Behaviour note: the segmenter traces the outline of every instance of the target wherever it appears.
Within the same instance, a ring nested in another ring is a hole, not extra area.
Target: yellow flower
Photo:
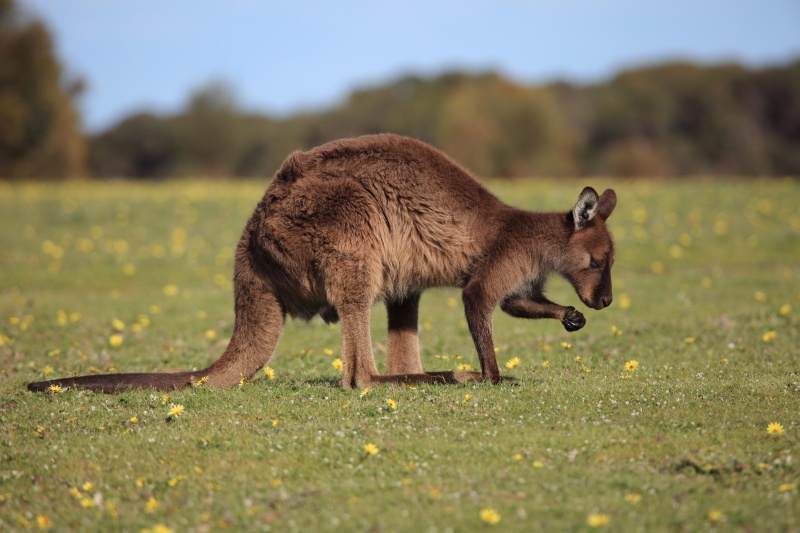
[[[549,368],[550,366],[550,362],[546,360],[540,365],[544,368]]]
[[[156,510],[160,505],[155,499],[155,498],[151,496],[147,502],[146,505],[146,511],[148,512],[152,512]]]
[[[46,517],[42,515],[38,515],[36,518],[36,522],[39,529],[45,529],[49,528],[52,524],[52,521]]]
[[[183,405],[179,404],[173,404],[169,412],[169,416],[177,417],[181,416],[184,412],[185,411],[185,407]]]
[[[92,490],[93,489],[93,485],[90,481],[86,481],[82,486],[82,489],[87,492]]]
[[[786,483],[779,486],[778,489],[781,492],[789,492],[795,490],[796,486],[796,483]]]
[[[272,422],[272,426],[275,427],[279,425],[279,419],[273,419]]]
[[[162,524],[158,524],[151,529],[149,528],[142,529],[140,533],[174,533],[174,530]]]
[[[351,402],[349,401],[342,405],[341,409],[346,409],[350,406]]]
[[[49,391],[53,393],[59,393],[63,391],[63,388],[59,385],[52,385],[49,387]]]
[[[755,300],[759,301],[760,302],[765,302],[767,299],[767,295],[762,291],[755,291],[753,296]]]
[[[616,336],[621,336],[623,333],[624,332],[615,325],[613,325],[611,329],[613,335]]]
[[[687,344],[692,344],[695,342],[695,338],[693,337],[688,337],[684,339],[684,342]]]
[[[543,468],[543,462],[539,460],[535,460],[534,462],[533,460],[532,466],[537,469]]]
[[[591,370],[588,366],[584,365],[582,365],[582,371],[586,373],[590,373],[591,371]]]
[[[769,331],[762,336],[762,340],[765,342],[770,342],[775,339],[776,335],[776,331]]]
[[[632,372],[633,371],[637,369],[639,365],[638,361],[634,360],[631,360],[625,363],[625,370]]]
[[[514,357],[505,363],[506,368],[511,369],[513,369],[517,367],[521,362],[520,358],[518,357]]]
[[[774,422],[767,425],[767,432],[772,435],[780,435],[782,434],[784,430],[782,425],[778,422]]]
[[[630,494],[626,494],[624,498],[626,502],[630,503],[631,504],[636,504],[640,502],[642,498],[641,494],[635,493],[628,493]]]
[[[563,348],[567,350],[571,348],[572,348],[572,344],[571,344],[567,342],[561,342],[562,349]]]
[[[785,304],[780,307],[779,312],[780,314],[784,316],[788,316],[791,312],[792,308],[790,304]]]
[[[125,326],[124,322],[116,318],[112,320],[112,328],[116,331],[120,332],[124,330]]]
[[[388,405],[391,409],[396,410],[397,406],[396,402],[392,399],[387,399],[386,401]]]
[[[216,338],[217,338],[218,334],[216,330],[212,329],[210,329],[205,332],[205,336],[208,340],[212,340]]]
[[[621,377],[619,378],[624,379],[631,379],[631,375],[629,374],[623,374],[619,376]]]
[[[361,397],[364,397],[372,392],[372,390],[371,389],[367,387],[368,388],[363,389],[360,394]]]
[[[81,507],[86,508],[94,507],[95,505],[95,501],[87,497],[83,497],[80,501],[80,503]]]
[[[205,384],[209,378],[208,374],[193,383],[194,388],[195,387],[199,387]]]
[[[604,527],[610,523],[610,519],[609,515],[605,514],[595,513],[591,513],[587,518],[587,524],[591,527]]]
[[[712,509],[707,513],[707,517],[709,521],[714,522],[719,522],[723,521],[724,517],[723,513],[720,510],[716,509]]]
[[[109,344],[113,347],[118,347],[122,344],[124,339],[122,335],[116,334],[114,334],[109,337]]]
[[[170,400],[170,396],[167,394],[165,394],[162,398],[162,405],[166,405]]]
[[[267,366],[263,369],[264,374],[268,379],[273,380],[275,379],[276,373],[271,367]]]
[[[471,395],[469,394],[465,394],[463,401],[464,402],[469,402],[471,398]]]
[[[330,356],[329,357],[334,355],[334,351],[331,349],[327,348],[323,350],[323,352],[326,356]]]
[[[174,296],[179,292],[179,288],[175,285],[173,284],[169,284],[164,287],[163,291],[166,296]],[[152,313],[152,308],[151,311]]]
[[[379,453],[379,449],[372,443],[367,443],[369,444],[364,445],[364,450],[367,454],[371,455],[375,455]]]
[[[134,424],[138,423],[138,417],[136,416],[134,416],[130,418],[130,422]]]
[[[181,481],[185,480],[188,476],[184,475],[180,475],[170,479],[167,484],[171,487],[175,487]]]
[[[141,488],[143,488],[146,481],[146,478],[144,477],[139,477],[135,482],[136,487]]]
[[[457,369],[461,371],[471,371],[472,369],[471,365],[470,364],[462,363],[457,366]]]
[[[479,515],[481,520],[489,524],[495,525],[501,521],[501,516],[495,509],[489,508],[485,508],[480,511]]]
[[[523,458],[522,454],[518,453],[514,455],[514,459],[517,461],[521,461]]]
[[[619,304],[620,308],[624,310],[630,308],[631,304],[631,300],[629,296],[628,295],[624,293],[620,295],[619,300]]]
[[[238,386],[241,387],[242,387],[248,383],[249,383],[249,379],[245,376],[242,376],[239,381]]]
[[[338,358],[333,360],[331,364],[334,368],[338,370],[342,370],[343,366],[343,363],[341,359]]]
[[[580,363],[582,359],[581,356],[575,356],[574,358],[574,362],[576,363]]]

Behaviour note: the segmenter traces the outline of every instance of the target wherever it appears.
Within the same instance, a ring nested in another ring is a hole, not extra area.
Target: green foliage
[[[669,64],[624,72],[602,85],[583,87],[561,83],[533,88],[514,83],[494,74],[446,74],[431,78],[405,77],[383,86],[358,90],[336,108],[279,119],[245,113],[238,108],[231,88],[215,83],[196,92],[182,112],[172,117],[134,116],[91,139],[92,169],[96,175],[157,178],[167,176],[271,176],[289,152],[344,137],[387,131],[412,136],[439,147],[479,175],[494,177],[600,175],[628,176],[733,175],[800,175],[800,156],[795,148],[800,141],[800,61],[786,66],[754,71],[735,66],[701,67],[689,64]]]
[[[276,374],[227,390],[195,388],[163,395],[142,391],[106,396],[77,391],[35,395],[23,389],[29,380],[96,371],[145,371],[202,367],[221,353],[233,324],[231,277],[233,246],[248,215],[263,192],[264,183],[195,181],[154,183],[0,184],[0,358],[3,362],[0,378],[0,530],[20,531],[50,522],[53,531],[140,531],[161,524],[175,531],[257,530],[270,531],[588,531],[608,520],[606,531],[797,531],[800,478],[797,462],[800,429],[798,363],[800,296],[797,250],[800,239],[800,187],[790,180],[664,182],[593,180],[592,187],[615,187],[620,203],[609,222],[617,241],[614,305],[600,312],[585,311],[567,283],[554,279],[549,294],[554,300],[582,308],[589,319],[585,329],[569,335],[556,321],[521,321],[496,312],[494,331],[502,373],[516,379],[497,385],[376,387],[368,394],[336,388],[339,331],[318,321],[290,321],[270,366]],[[420,314],[423,365],[433,371],[478,364],[456,290],[436,290],[425,293]],[[517,206],[546,210],[569,209],[581,186],[549,180],[503,180],[489,184],[498,195]],[[374,349],[380,365],[384,363],[386,313],[377,305],[372,316]],[[179,416],[168,416],[175,404],[186,408]],[[782,432],[767,432],[771,423],[781,423]],[[379,449],[373,456],[364,450],[370,443]]]
[[[54,52],[51,34],[42,22],[28,19],[19,13],[14,0],[0,0],[0,178],[64,178],[82,176],[85,172],[85,141],[80,129],[79,120],[73,101],[82,88],[80,82],[74,82],[70,88],[65,88],[60,66]]]

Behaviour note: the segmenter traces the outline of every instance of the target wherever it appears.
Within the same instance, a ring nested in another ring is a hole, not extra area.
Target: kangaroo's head
[[[570,282],[585,305],[597,310],[603,309],[612,303],[613,296],[612,291],[611,270],[614,260],[614,250],[612,237],[607,228],[606,221],[613,211],[617,200],[615,192],[609,188],[600,196],[592,187],[586,187],[581,193],[577,202],[571,212],[566,215],[571,227],[571,233],[561,265],[561,274]]]

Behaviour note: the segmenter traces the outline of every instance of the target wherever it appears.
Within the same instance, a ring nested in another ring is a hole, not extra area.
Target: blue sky
[[[466,0],[340,1],[174,0],[19,0],[26,9],[44,18],[54,32],[59,55],[72,73],[87,79],[88,90],[80,102],[85,126],[90,130],[103,129],[133,111],[175,112],[185,103],[190,92],[212,81],[226,81],[235,88],[240,104],[247,109],[276,114],[331,105],[345,97],[351,89],[378,84],[408,73],[428,75],[448,69],[495,70],[519,82],[543,82],[558,78],[584,82],[603,80],[622,68],[673,59],[691,60],[704,63],[735,61],[753,66],[784,63],[800,56],[800,0]]]

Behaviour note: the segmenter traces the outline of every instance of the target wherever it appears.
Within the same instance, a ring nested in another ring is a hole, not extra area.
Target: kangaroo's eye
[[[600,268],[600,264],[593,258],[590,258],[590,267],[593,268],[597,269]]]

